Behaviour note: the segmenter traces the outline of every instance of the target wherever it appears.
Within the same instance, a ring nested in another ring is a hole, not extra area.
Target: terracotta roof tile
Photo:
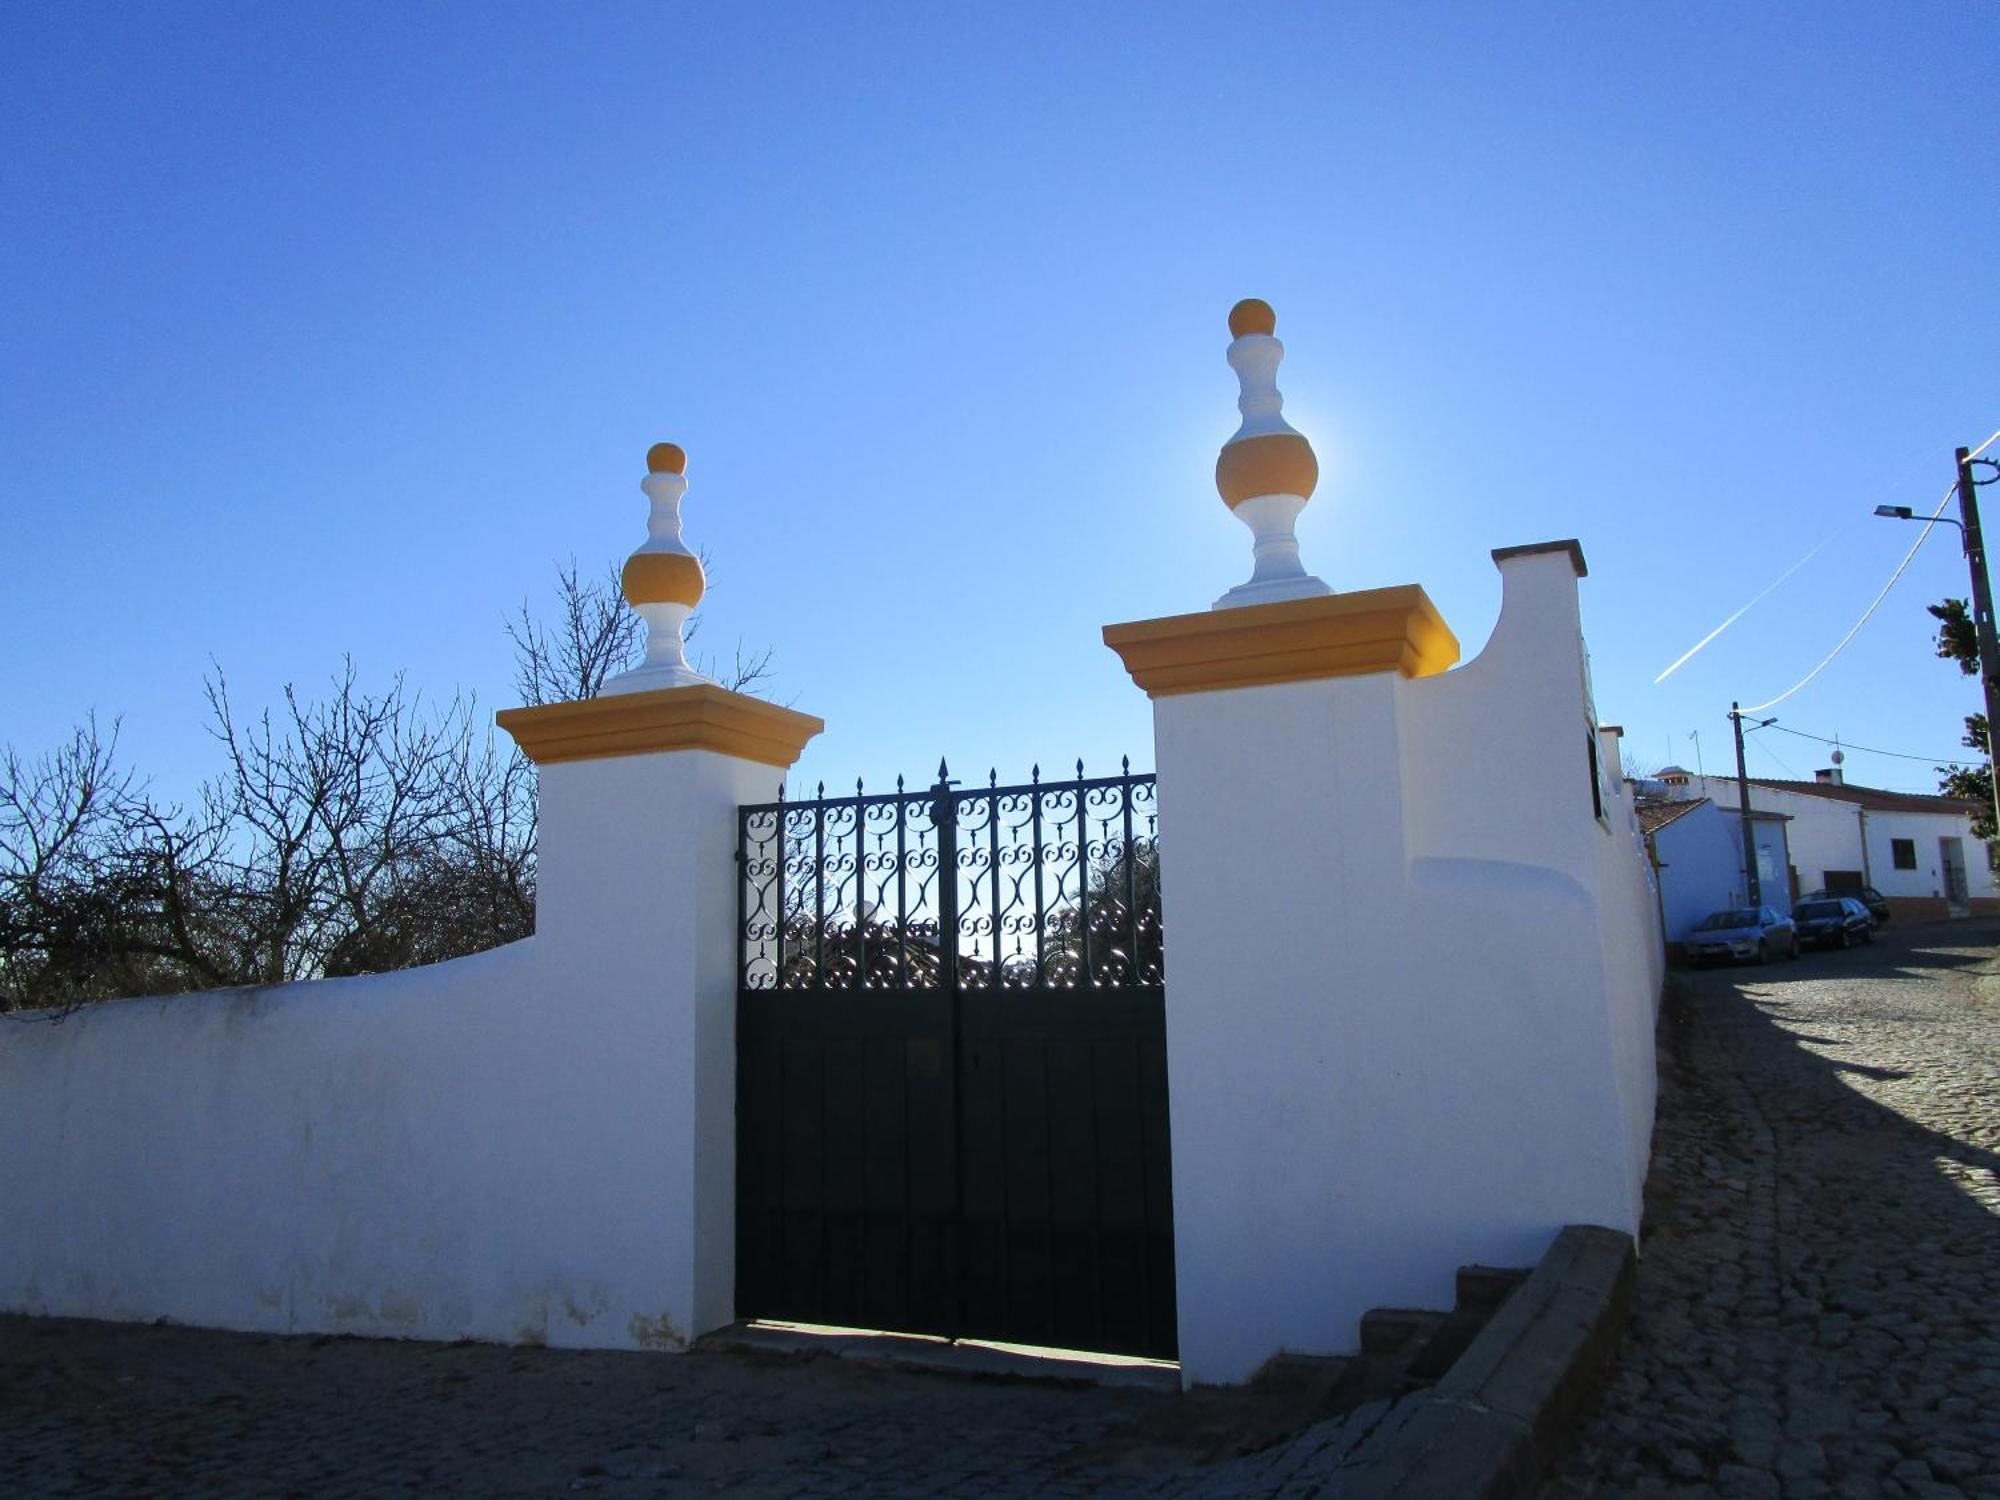
[[[1684,816],[1708,802],[1707,797],[1689,800],[1665,800],[1643,799],[1636,801],[1636,812],[1642,833],[1651,834]]]
[[[1868,810],[1918,812],[1952,815],[1976,815],[1982,806],[1975,801],[1938,795],[1895,792],[1854,785],[1751,777],[1750,784],[1775,790],[1845,802]]]

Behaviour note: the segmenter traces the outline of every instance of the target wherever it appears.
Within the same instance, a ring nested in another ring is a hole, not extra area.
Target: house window
[[[1601,787],[1601,766],[1599,754],[1599,742],[1597,732],[1587,724],[1586,733],[1588,765],[1594,816],[1601,820],[1605,817]]]
[[[1915,843],[1913,839],[1892,838],[1890,842],[1893,867],[1898,870],[1915,870],[1917,866]]]
[[[1859,871],[1824,870],[1823,875],[1823,889],[1837,895],[1847,894],[1858,895],[1864,886],[1863,873]]]

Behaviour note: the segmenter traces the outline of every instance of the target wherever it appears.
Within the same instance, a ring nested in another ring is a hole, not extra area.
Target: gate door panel
[[[747,807],[741,811],[742,949],[738,1042],[738,1315],[1172,1357],[1176,1343],[1154,778],[1119,777],[956,790],[941,770],[932,789]]]

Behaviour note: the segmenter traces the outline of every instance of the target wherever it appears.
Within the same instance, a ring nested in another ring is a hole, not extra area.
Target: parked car
[[[1713,960],[1744,959],[1766,964],[1775,954],[1797,959],[1800,951],[1797,929],[1790,918],[1780,916],[1770,907],[1743,907],[1720,910],[1703,919],[1687,936],[1682,947],[1689,961],[1697,965]]]
[[[1803,901],[1815,901],[1846,898],[1859,901],[1870,915],[1875,925],[1885,925],[1890,921],[1891,909],[1886,898],[1872,886],[1865,886],[1853,891],[1817,890],[1799,899]]]
[[[1795,906],[1792,914],[1801,944],[1817,947],[1848,947],[1857,942],[1872,943],[1875,923],[1867,907],[1856,897],[1809,898]]]

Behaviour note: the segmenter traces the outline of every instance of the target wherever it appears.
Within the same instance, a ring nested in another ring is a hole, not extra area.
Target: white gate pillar
[[[680,650],[680,626],[703,592],[699,562],[679,545],[680,450],[662,443],[649,456],[648,492],[655,504],[650,538],[625,568],[624,592],[652,629],[646,660],[595,698],[505,711],[498,718],[540,770],[536,947],[550,1006],[574,1013],[576,1049],[596,1057],[603,1088],[563,1102],[566,1109],[599,1122],[593,1131],[565,1133],[601,1141],[604,1157],[629,1164],[620,1177],[619,1196],[576,1236],[595,1243],[601,1263],[627,1268],[616,1302],[632,1309],[626,1331],[633,1346],[675,1349],[734,1318],[737,911],[736,834],[738,805],[772,800],[806,741],[825,727],[819,719],[721,688],[689,669]]]
[[[1363,997],[1397,990],[1384,974],[1404,941],[1449,941],[1448,933],[1408,933],[1398,678],[1444,670],[1457,658],[1456,642],[1422,591],[1413,585],[1111,626],[1104,633],[1153,702],[1163,864],[1161,882],[1180,1355],[1186,1382],[1240,1382],[1281,1349],[1327,1352],[1354,1347],[1354,1313],[1338,1289],[1340,1255],[1356,1238],[1355,1203],[1335,1190],[1328,1150],[1364,1155],[1379,1144],[1364,1102],[1342,1084],[1344,1059],[1371,1054],[1393,1069],[1409,1043]],[[1402,1236],[1416,1226],[1377,1224],[1366,1232]]]
[[[1154,702],[1179,1334],[1183,1381],[1242,1381],[1277,1352],[1351,1352],[1370,1306],[1449,1307],[1459,1264],[1530,1265],[1567,1223],[1637,1229],[1652,1113],[1656,931],[1634,821],[1601,751],[1579,623],[1580,546],[1568,541],[1500,550],[1502,615],[1479,659],[1454,672],[1459,643],[1416,585],[1335,594],[1303,570],[1292,526],[1318,479],[1311,446],[1279,417],[1273,314],[1251,301],[1230,316],[1244,422],[1217,462],[1217,489],[1254,536],[1255,573],[1205,612],[1107,627],[1103,635]]]

